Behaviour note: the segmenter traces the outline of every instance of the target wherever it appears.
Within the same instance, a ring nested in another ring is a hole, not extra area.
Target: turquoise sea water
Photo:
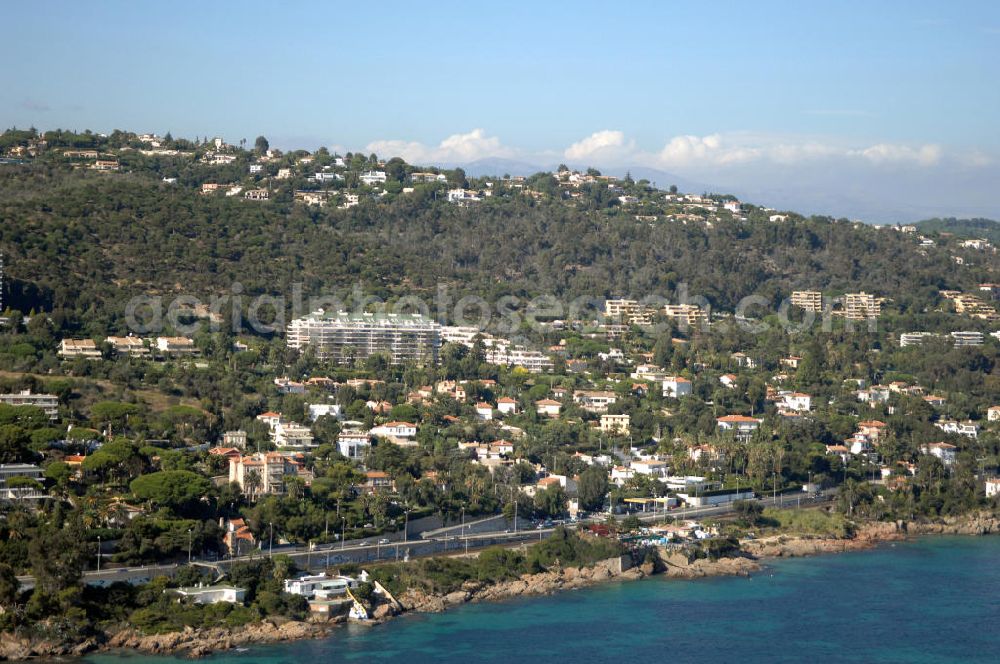
[[[288,664],[369,661],[418,663],[547,661],[552,662],[785,662],[1000,662],[1000,537],[974,538],[948,537],[884,546],[874,551],[777,561],[752,578],[716,578],[690,581],[655,578],[508,602],[469,605],[441,614],[407,616],[373,628],[348,626],[327,639],[253,648],[245,652],[224,653],[206,660],[214,664]],[[126,655],[91,656],[88,664],[164,664],[188,660]]]

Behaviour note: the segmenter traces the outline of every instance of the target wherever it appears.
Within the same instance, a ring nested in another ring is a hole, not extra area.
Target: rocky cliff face
[[[933,534],[984,535],[1000,533],[1000,518],[989,512],[980,512],[932,521],[905,521],[869,523],[862,525],[852,539],[799,536],[776,536],[743,543],[743,550],[756,558],[791,557],[867,549],[882,542],[902,540],[909,536]]]
[[[761,567],[756,561],[748,557],[721,558],[717,560],[699,559],[689,562],[686,555],[661,549],[660,558],[663,564],[663,571],[668,577],[685,578],[699,578],[711,576],[746,576],[753,572],[759,571]]]
[[[653,564],[630,567],[618,558],[612,558],[588,567],[558,569],[535,574],[526,574],[517,579],[494,584],[486,584],[479,582],[466,582],[460,590],[442,596],[411,589],[398,598],[405,611],[436,612],[443,611],[452,606],[475,601],[493,601],[522,596],[532,596],[549,594],[562,590],[580,588],[616,578],[627,579],[639,579],[654,573]]]
[[[278,642],[320,637],[329,633],[331,626],[346,619],[340,616],[327,621],[320,622],[278,621],[265,621],[241,627],[198,629],[188,628],[183,631],[157,635],[145,635],[127,627],[104,638],[94,638],[75,644],[70,644],[23,638],[7,633],[0,635],[0,660],[18,660],[72,656],[80,656],[96,650],[123,649],[152,654],[182,653],[192,657],[199,657],[218,651],[249,644]]]
[[[911,534],[944,534],[967,535],[984,535],[1000,533],[1000,517],[990,512],[980,512],[956,517],[947,517],[938,522],[921,523],[906,523],[906,531]]]
[[[309,622],[291,621],[279,622],[265,621],[233,629],[223,628],[195,629],[189,628],[183,631],[159,635],[143,635],[130,628],[112,635],[106,646],[111,649],[119,648],[154,654],[183,652],[192,657],[200,657],[219,650],[225,650],[242,645],[260,643],[271,643],[324,636],[329,633],[330,625],[345,621],[342,616],[327,622]]]

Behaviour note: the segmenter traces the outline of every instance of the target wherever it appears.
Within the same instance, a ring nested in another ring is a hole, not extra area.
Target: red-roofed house
[[[750,417],[739,415],[728,415],[723,417],[717,418],[717,427],[722,432],[732,432],[739,440],[748,440],[761,424],[762,420]]]
[[[504,415],[512,415],[517,413],[517,403],[515,399],[508,397],[501,397],[497,403],[497,410]]]

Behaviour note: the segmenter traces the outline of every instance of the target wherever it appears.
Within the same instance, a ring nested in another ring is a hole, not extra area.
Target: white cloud
[[[661,165],[672,167],[704,164],[719,165],[729,165],[754,160],[761,156],[761,149],[750,145],[729,145],[719,133],[702,137],[691,135],[677,136],[669,140],[662,150],[656,156]]]
[[[528,152],[504,145],[498,137],[488,135],[484,129],[479,128],[451,135],[434,146],[417,141],[381,140],[370,142],[364,149],[385,158],[398,156],[413,164],[450,163],[466,163],[489,157],[526,159],[543,167],[563,158],[571,164],[610,167],[644,166],[668,169],[682,169],[692,172],[754,166],[758,164],[793,165],[826,161],[863,161],[875,166],[908,165],[925,168],[934,167],[946,161],[973,167],[989,166],[996,161],[991,156],[978,151],[963,153],[946,151],[938,144],[919,145],[884,142],[869,144],[850,143],[825,137],[744,132],[715,133],[704,135],[685,134],[670,137],[658,151],[643,150],[622,131],[608,129],[597,131],[573,143],[560,152]]]
[[[416,141],[386,140],[373,141],[365,147],[365,152],[373,152],[382,157],[389,158],[398,156],[410,163],[469,162],[488,157],[514,157],[514,150],[503,145],[499,138],[487,136],[485,130],[477,128],[467,133],[455,134],[447,137],[436,146],[430,146]]]
[[[567,160],[578,162],[597,159],[614,160],[630,155],[635,152],[635,146],[633,141],[626,142],[624,132],[617,130],[604,130],[598,131],[583,139],[571,145],[564,151],[564,155]]]
[[[908,162],[926,166],[932,166],[939,162],[942,157],[943,152],[940,146],[931,144],[915,147],[897,144],[880,143],[860,150],[853,150],[849,152],[849,156],[861,156],[876,164]]]
[[[797,164],[809,161],[837,159],[864,159],[875,165],[888,164],[910,164],[927,167],[940,163],[945,156],[942,147],[932,144],[915,146],[890,143],[880,143],[868,146],[853,146],[820,138],[735,132],[727,134],[716,133],[702,136],[694,135],[680,135],[670,138],[658,152],[645,152],[636,148],[634,141],[630,140],[620,131],[605,130],[597,132],[571,145],[565,152],[566,158],[576,162],[588,160],[596,165],[615,166],[642,165],[660,168],[714,169],[759,163]],[[967,163],[987,163],[980,154],[976,159],[966,159]]]

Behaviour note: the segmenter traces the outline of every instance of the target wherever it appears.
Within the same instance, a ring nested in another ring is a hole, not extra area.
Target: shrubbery
[[[473,580],[494,583],[516,578],[525,573],[537,573],[555,565],[567,567],[588,565],[620,554],[622,550],[617,541],[582,536],[558,526],[551,537],[530,547],[526,553],[501,547],[485,549],[476,559],[454,558],[428,558],[404,564],[381,565],[371,571],[372,575],[393,593],[401,593],[411,587],[434,593],[448,593],[459,589],[467,581]]]

